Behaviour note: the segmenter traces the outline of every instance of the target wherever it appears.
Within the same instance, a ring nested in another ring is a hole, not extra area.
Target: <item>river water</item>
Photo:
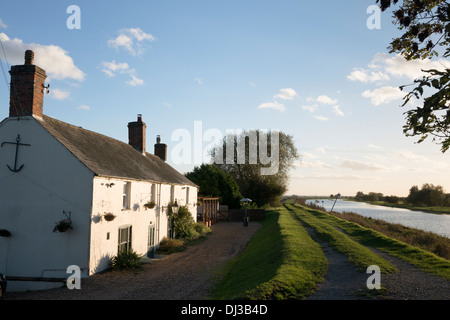
[[[450,238],[450,215],[446,214],[432,214],[419,211],[414,211],[406,209],[373,205],[361,202],[357,202],[341,200],[337,200],[335,203],[335,199],[321,199],[317,200],[307,200],[307,203],[313,202],[323,207],[329,212],[334,205],[333,211],[341,213],[345,211],[349,212],[353,212],[363,216],[381,220],[391,223],[400,224],[409,227],[423,230],[438,234]]]

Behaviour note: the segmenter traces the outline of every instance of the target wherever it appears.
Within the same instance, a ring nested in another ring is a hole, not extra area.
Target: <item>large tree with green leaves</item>
[[[289,172],[295,160],[299,158],[299,155],[295,145],[293,137],[282,132],[276,131],[267,132],[260,130],[250,130],[237,133],[230,133],[224,138],[222,142],[213,149],[211,153],[215,165],[231,175],[235,180],[239,186],[240,191],[243,196],[252,199],[253,203],[259,206],[263,206],[268,204],[275,205],[279,203],[280,198],[287,190],[289,179]]]
[[[393,21],[403,33],[400,37],[393,39],[389,47],[391,53],[399,53],[408,60],[419,59],[429,59],[440,56],[446,58],[450,56],[450,2],[441,0],[376,0],[383,12],[392,7]],[[406,123],[403,128],[406,136],[419,136],[419,143],[430,137],[437,143],[441,145],[441,151],[446,152],[450,147],[450,69],[443,70],[424,70],[425,76],[414,81],[414,88],[405,95],[403,106],[407,105],[413,97],[424,102],[419,106],[406,112]],[[402,91],[409,85],[401,86]]]
[[[202,165],[194,168],[193,171],[186,173],[185,176],[193,182],[197,184],[200,188],[199,193],[200,196],[211,196],[220,198],[220,203],[228,205],[231,208],[239,208],[241,196],[238,185],[231,175],[227,173],[215,166],[207,164],[202,164]]]

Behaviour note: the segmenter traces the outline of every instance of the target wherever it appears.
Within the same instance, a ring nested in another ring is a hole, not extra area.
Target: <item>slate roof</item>
[[[147,152],[145,156],[130,145],[107,136],[66,123],[56,119],[43,115],[42,120],[36,119],[42,126],[80,161],[96,175],[129,179],[134,179],[162,183],[183,185],[198,186],[158,157]]]

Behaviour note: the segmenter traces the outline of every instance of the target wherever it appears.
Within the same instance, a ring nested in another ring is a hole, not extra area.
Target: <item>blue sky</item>
[[[7,71],[13,64],[22,64],[24,51],[30,48],[35,51],[35,63],[47,70],[51,93],[45,97],[44,114],[127,142],[127,124],[141,114],[147,125],[147,150],[151,153],[157,134],[169,146],[169,163],[182,172],[192,170],[195,162],[179,164],[170,153],[181,142],[171,139],[178,128],[191,133],[192,145],[198,140],[204,148],[210,141],[194,139],[194,129],[201,122],[202,134],[209,129],[223,132],[240,129],[277,129],[293,136],[302,158],[292,170],[288,194],[317,195],[341,194],[354,195],[357,191],[407,195],[410,186],[426,183],[441,185],[450,193],[449,154],[441,154],[439,146],[429,141],[417,145],[415,138],[405,137],[402,132],[405,108],[400,108],[402,95],[398,91],[398,85],[410,83],[423,67],[444,65],[446,61],[406,62],[386,49],[391,39],[399,34],[388,13],[381,15],[380,29],[369,29],[366,22],[372,15],[366,11],[375,0],[319,1],[282,0],[172,1],[8,1],[2,0],[0,15],[0,38],[7,57],[0,51],[1,62]],[[0,119],[8,116],[9,92],[7,81],[1,79],[0,96],[4,107],[0,109]],[[75,12],[66,10],[71,4],[80,8],[79,22],[81,29],[69,29],[67,22]]]

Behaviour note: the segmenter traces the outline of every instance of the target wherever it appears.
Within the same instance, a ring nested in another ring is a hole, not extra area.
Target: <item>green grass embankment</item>
[[[396,267],[378,255],[374,253],[368,248],[353,240],[350,237],[338,230],[326,220],[322,219],[306,210],[300,208],[296,206],[288,205],[286,206],[298,220],[310,227],[313,228],[317,236],[322,240],[326,242],[337,251],[347,256],[350,262],[354,264],[360,272],[366,272],[367,268],[372,265],[379,266],[382,273],[394,273],[397,271]]]
[[[328,262],[319,244],[312,240],[308,233],[292,215],[284,209],[268,212],[261,227],[248,244],[244,252],[238,257],[227,264],[221,272],[222,278],[213,291],[211,298],[216,300],[221,299],[225,300],[238,299],[262,300],[303,299],[314,292],[316,285],[322,281],[327,271]]]
[[[320,220],[340,229],[353,239],[361,244],[365,246],[376,248],[415,266],[430,274],[438,275],[446,279],[450,280],[450,261],[424,250],[386,236],[372,229],[363,227],[359,224],[347,221],[320,211],[301,206],[295,205],[298,210],[306,212]]]

